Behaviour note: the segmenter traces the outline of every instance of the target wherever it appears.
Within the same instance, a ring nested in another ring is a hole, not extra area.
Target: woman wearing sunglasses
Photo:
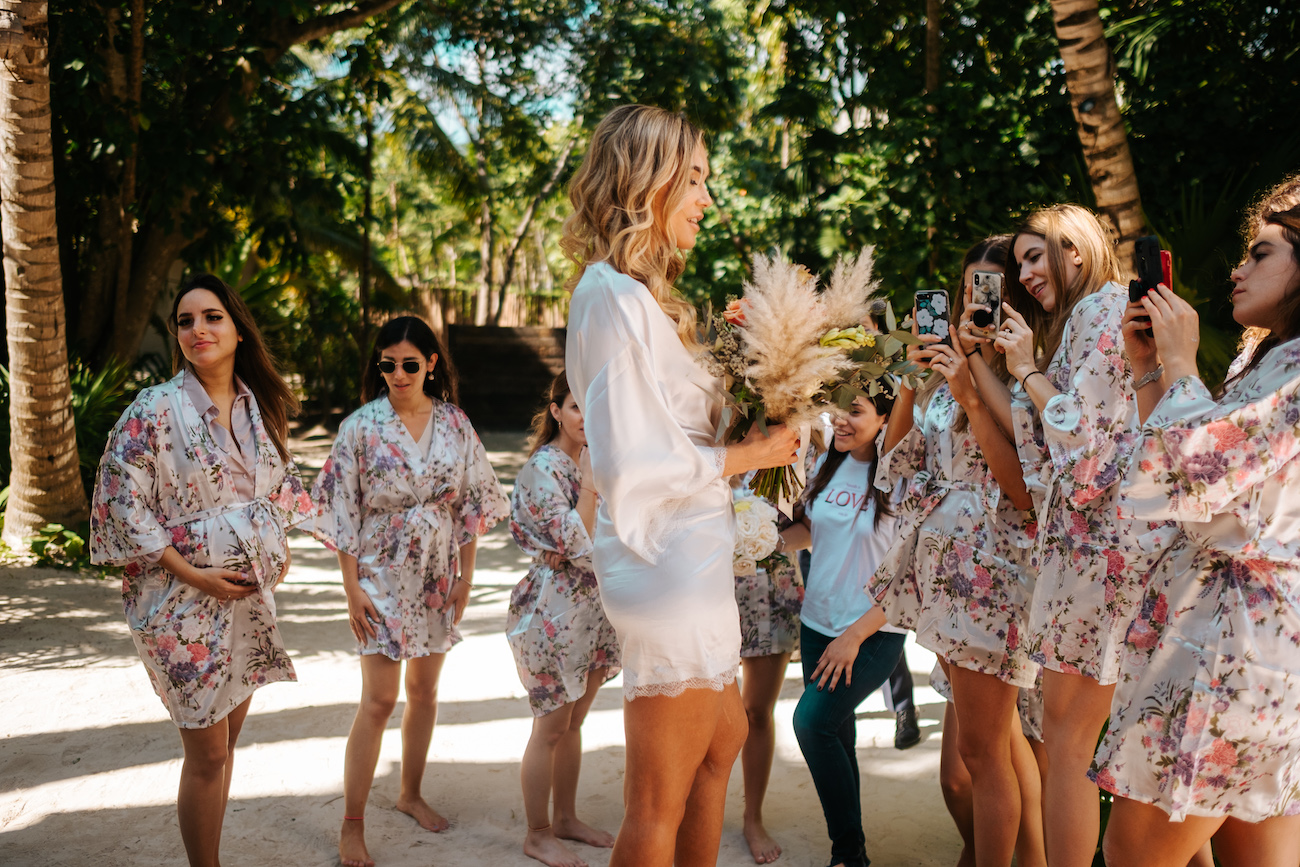
[[[339,851],[344,867],[373,867],[364,839],[364,812],[379,754],[382,736],[397,700],[403,659],[406,663],[406,704],[402,722],[403,756],[397,809],[413,817],[427,831],[443,831],[449,823],[422,799],[421,783],[437,711],[436,694],[445,653],[462,638],[456,628],[470,597],[478,536],[510,514],[508,504],[471,422],[457,406],[457,377],[433,330],[420,318],[402,315],[381,328],[362,385],[363,406],[344,421],[312,493],[318,507],[315,534],[338,554],[347,598],[349,621],[361,653],[362,697],[347,743],[344,776],[345,800]]]

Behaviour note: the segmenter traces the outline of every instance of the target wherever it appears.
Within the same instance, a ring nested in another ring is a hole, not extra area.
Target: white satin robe
[[[603,263],[589,265],[571,297],[566,352],[567,378],[583,415],[596,485],[601,497],[595,532],[593,561],[605,612],[617,632],[622,650],[625,697],[680,694],[686,688],[720,689],[734,680],[739,663],[741,638],[733,575],[734,521],[730,488],[723,476],[726,449],[718,444],[724,396],[721,381],[704,370],[679,340],[674,325],[643,284]]]

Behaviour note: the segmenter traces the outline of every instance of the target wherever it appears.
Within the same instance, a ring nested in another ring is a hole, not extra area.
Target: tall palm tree
[[[0,220],[3,226],[3,261],[5,281],[7,341],[10,363],[11,487],[5,514],[4,539],[12,543],[29,538],[47,523],[76,521],[86,516],[88,505],[80,476],[70,388],[62,283],[56,230],[48,54],[48,3],[43,0],[0,0],[0,55],[6,60],[0,72]]]
[[[1115,68],[1099,13],[1098,0],[1051,0],[1055,29],[1066,74],[1067,85],[1098,212],[1118,235],[1121,266],[1128,271],[1132,270],[1134,239],[1146,233],[1137,178],[1128,144],[1125,126],[1118,107],[1115,88]]]

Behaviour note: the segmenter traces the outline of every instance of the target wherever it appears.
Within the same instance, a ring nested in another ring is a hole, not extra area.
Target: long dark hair
[[[793,518],[797,523],[805,517],[808,505],[821,493],[844,461],[848,453],[836,450],[833,437],[828,444],[827,454],[818,471],[809,482],[803,494],[793,507]],[[875,505],[873,529],[883,516],[893,514],[890,504],[890,493],[875,487],[875,476],[880,456],[877,452],[868,466],[868,488],[871,500]],[[887,419],[895,403],[894,395],[886,390],[868,399],[879,414]],[[865,497],[861,508],[865,509],[867,501]]]
[[[1284,237],[1290,246],[1293,259],[1300,265],[1300,173],[1288,178],[1269,191],[1249,210],[1243,230],[1244,239],[1247,246],[1265,225],[1272,224],[1280,227]],[[1261,328],[1247,328],[1243,338],[1243,349],[1253,347],[1250,360],[1236,376],[1224,383],[1221,391],[1256,367],[1270,349],[1300,335],[1300,285],[1289,288],[1280,305],[1281,317],[1285,324],[1281,330],[1271,332]]]
[[[177,312],[182,298],[191,291],[202,289],[214,294],[230,316],[241,339],[235,351],[234,373],[252,392],[267,432],[282,460],[288,462],[291,458],[287,445],[288,418],[297,415],[301,403],[278,371],[272,356],[267,349],[251,312],[238,293],[216,276],[205,273],[191,279],[183,285],[174,300],[168,324],[173,339],[172,368],[174,374],[183,368],[193,371],[192,366],[184,356],[179,345]]]
[[[565,371],[561,371],[554,377],[547,390],[543,403],[535,414],[531,423],[528,440],[528,453],[531,457],[539,448],[551,442],[560,434],[560,424],[551,411],[552,405],[562,408],[570,393],[570,389]]]
[[[437,356],[431,376],[424,378],[423,387],[424,394],[448,403],[458,404],[458,380],[452,359],[431,327],[420,316],[404,315],[391,319],[381,328],[376,336],[370,358],[362,378],[361,399],[365,404],[387,393],[388,386],[378,367],[382,351],[403,342],[410,342],[424,357]]]
[[[996,265],[999,272],[1004,274],[1011,243],[1011,236],[1007,234],[988,236],[971,247],[964,256],[959,274],[959,280],[950,305],[950,322],[955,326],[964,314],[965,300],[965,272],[972,265],[982,263]],[[916,397],[916,405],[923,415],[934,394],[946,380],[942,375],[932,372]],[[1006,383],[1010,378],[1006,368],[1004,353],[997,352],[991,366],[996,375]],[[952,423],[953,431],[967,431],[969,420],[964,410],[959,404]]]

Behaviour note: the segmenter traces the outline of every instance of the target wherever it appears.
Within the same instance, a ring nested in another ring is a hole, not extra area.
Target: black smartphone
[[[1139,303],[1146,294],[1161,284],[1172,287],[1172,258],[1169,252],[1161,249],[1158,237],[1153,234],[1136,239],[1134,247],[1134,261],[1137,278],[1129,282],[1129,303]],[[1152,329],[1146,329],[1146,336],[1153,336]]]
[[[976,270],[972,277],[972,304],[988,306],[989,310],[973,310],[970,321],[974,327],[987,333],[983,336],[990,336],[1000,327],[1003,283],[1003,274],[999,272],[983,271]]]
[[[916,320],[919,334],[932,334],[940,338],[942,343],[951,345],[949,312],[950,308],[946,290],[919,290],[915,294]]]

